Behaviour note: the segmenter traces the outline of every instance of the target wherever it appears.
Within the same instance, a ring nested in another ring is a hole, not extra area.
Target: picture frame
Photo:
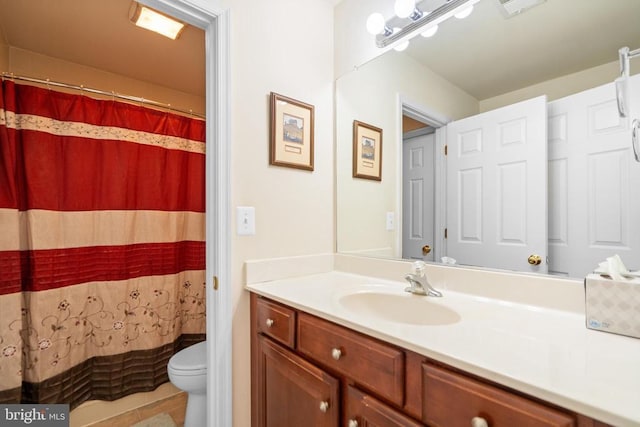
[[[312,171],[314,170],[314,106],[276,93],[270,92],[270,165],[280,166]]]
[[[382,129],[354,119],[353,126],[353,177],[378,181],[382,181],[382,141],[383,133]]]

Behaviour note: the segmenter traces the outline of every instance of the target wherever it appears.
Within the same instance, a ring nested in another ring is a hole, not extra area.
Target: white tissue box
[[[585,302],[586,324],[587,328],[623,335],[640,338],[640,278],[618,281],[605,278],[597,274],[589,274],[585,280]]]

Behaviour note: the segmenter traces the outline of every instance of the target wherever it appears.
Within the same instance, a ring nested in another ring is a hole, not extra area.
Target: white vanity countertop
[[[413,351],[428,357],[615,426],[640,426],[640,339],[637,339],[586,329],[584,316],[577,313],[521,304],[445,290],[443,298],[429,298],[429,302],[451,308],[461,316],[461,320],[455,323],[437,326],[402,324],[375,317],[356,314],[343,306],[339,300],[341,296],[357,291],[364,285],[384,284],[394,286],[401,292],[407,285],[403,282],[393,282],[375,278],[334,271],[307,276],[252,284],[245,286],[250,291]]]

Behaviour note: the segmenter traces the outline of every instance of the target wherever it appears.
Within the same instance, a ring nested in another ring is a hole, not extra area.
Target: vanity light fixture
[[[415,0],[396,0],[394,4],[394,11],[396,15],[400,18],[409,18],[413,21],[417,20],[423,16],[423,12],[416,8],[416,4]]]
[[[453,16],[461,19],[466,17],[473,11],[473,5],[481,0],[440,0],[441,5],[432,10],[428,10],[428,6],[433,4],[433,0],[422,0],[416,3],[416,0],[396,0],[394,4],[395,15],[386,21],[381,13],[372,13],[367,20],[367,31],[376,36],[376,45],[381,48],[393,45],[396,50],[404,50],[410,39],[419,34],[425,37],[431,37],[437,32],[439,24]]]
[[[473,5],[471,5],[464,9],[454,15],[457,19],[464,19],[470,15],[472,13],[473,9]]]
[[[177,39],[185,27],[185,24],[167,16],[148,7],[135,2],[134,1],[131,7],[130,19],[135,25],[155,32],[173,40]]]

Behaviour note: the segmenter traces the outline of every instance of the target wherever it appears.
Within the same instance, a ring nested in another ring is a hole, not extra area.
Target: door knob
[[[431,247],[428,245],[426,245],[422,247],[422,251],[423,255],[426,255],[430,253],[431,251]]]
[[[536,254],[533,254],[528,257],[528,263],[531,265],[540,265],[542,260],[540,256]]]

